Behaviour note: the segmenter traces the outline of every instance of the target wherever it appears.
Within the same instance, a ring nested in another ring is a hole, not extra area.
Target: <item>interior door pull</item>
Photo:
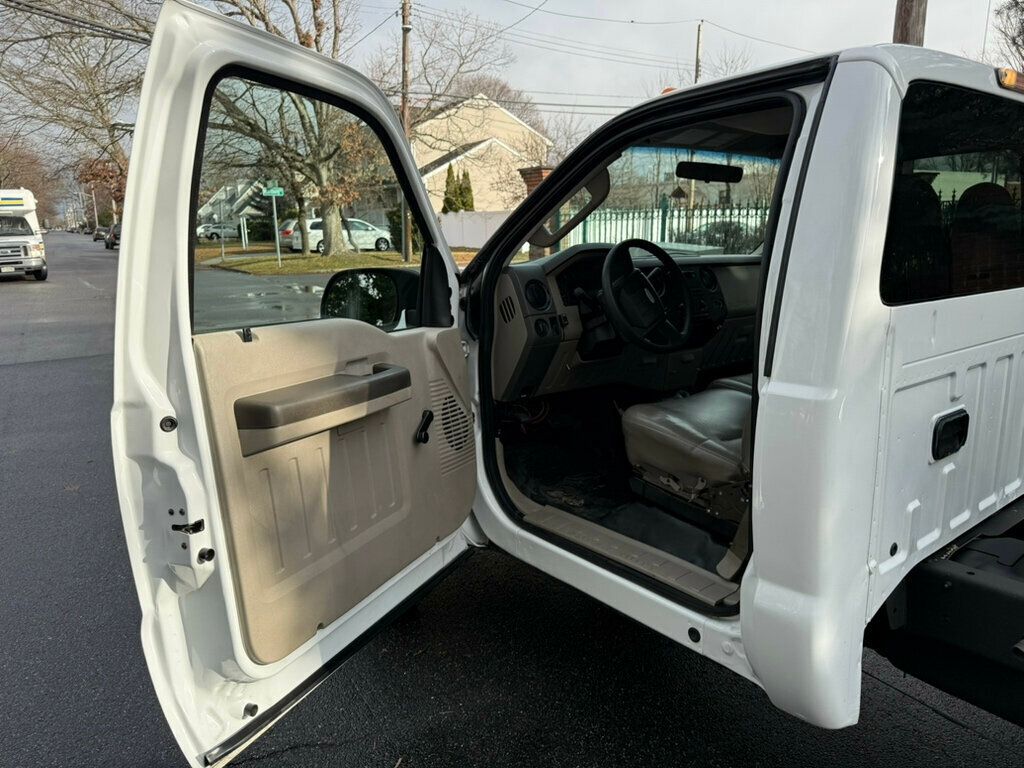
[[[956,453],[966,443],[969,427],[969,415],[965,408],[960,408],[937,418],[933,427],[932,445],[932,457],[936,461]]]
[[[410,399],[412,395],[411,373],[407,368],[393,364],[377,363],[367,375],[338,374],[240,398],[234,402],[234,413],[243,456],[245,456],[361,419]]]

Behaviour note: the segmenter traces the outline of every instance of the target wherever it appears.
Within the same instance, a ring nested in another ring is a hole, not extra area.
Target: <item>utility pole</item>
[[[702,44],[702,39],[703,19],[698,21],[696,43],[694,73],[693,79],[695,84],[700,80],[701,70]]]
[[[923,46],[927,5],[927,0],[897,0],[893,36],[893,42],[919,46]]]
[[[90,184],[90,188],[93,206],[94,212],[94,227],[97,228],[99,227],[98,218],[98,212],[94,185]]]
[[[411,127],[409,97],[410,83],[410,34],[412,29],[411,18],[411,0],[402,0],[401,9],[402,37],[402,77],[400,110],[403,129],[407,139],[411,139]],[[412,232],[411,219],[404,193],[399,189],[402,199],[401,212],[402,230],[402,256],[403,262],[410,262],[412,250]]]
[[[693,81],[695,85],[698,83],[701,74],[702,40],[703,19],[698,21],[694,64]],[[689,182],[689,188],[687,200],[687,231],[692,233],[693,225],[693,213],[695,193],[695,180],[691,178]],[[691,161],[695,158],[692,148],[689,153],[689,158]]]

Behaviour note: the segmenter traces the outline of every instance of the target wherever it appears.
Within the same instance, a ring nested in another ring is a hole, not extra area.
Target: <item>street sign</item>
[[[266,197],[283,197],[285,193],[282,187],[268,187],[263,189],[262,195]]]

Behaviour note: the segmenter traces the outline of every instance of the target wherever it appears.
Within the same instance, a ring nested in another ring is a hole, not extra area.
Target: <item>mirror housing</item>
[[[707,183],[714,182],[733,184],[741,182],[744,172],[742,167],[722,164],[691,161],[678,161],[676,168],[676,176],[681,179],[691,179]]]
[[[401,325],[418,325],[417,311],[419,296],[419,270],[410,268],[356,268],[339,271],[330,277],[321,296],[320,318],[339,317],[360,320],[386,331],[394,330]]]

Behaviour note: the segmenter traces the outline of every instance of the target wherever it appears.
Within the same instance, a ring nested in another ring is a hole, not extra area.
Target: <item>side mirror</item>
[[[320,314],[322,318],[339,317],[359,320],[388,331],[407,325],[415,325],[417,321],[415,315],[418,302],[419,270],[406,268],[363,268],[344,270],[334,274],[327,282],[321,300]]]

